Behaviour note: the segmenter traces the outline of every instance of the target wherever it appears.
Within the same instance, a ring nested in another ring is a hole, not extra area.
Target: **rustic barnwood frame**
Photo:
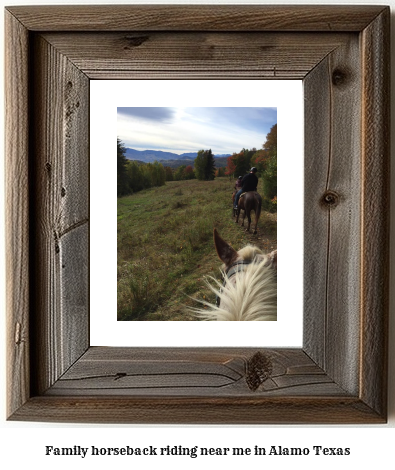
[[[384,423],[387,416],[387,373],[389,138],[389,8],[377,6],[70,6],[10,7],[6,9],[6,168],[7,238],[7,415],[10,420],[119,423]],[[234,348],[127,348],[89,347],[89,83],[92,79],[303,79],[305,99],[305,211],[304,336],[302,349]]]

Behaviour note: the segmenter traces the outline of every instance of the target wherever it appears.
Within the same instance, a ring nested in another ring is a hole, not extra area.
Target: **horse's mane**
[[[276,270],[272,266],[272,261],[269,255],[264,255],[263,252],[256,247],[249,245],[238,252],[240,259],[252,263],[245,267],[245,269],[235,275],[235,282],[227,281],[224,287],[218,280],[210,276],[211,282],[206,279],[205,281],[209,288],[221,299],[220,307],[205,301],[199,301],[207,308],[193,308],[192,310],[203,320],[232,321],[277,321],[277,275]]]

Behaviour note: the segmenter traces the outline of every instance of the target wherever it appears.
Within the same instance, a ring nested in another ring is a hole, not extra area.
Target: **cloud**
[[[178,153],[197,151],[201,149],[210,149],[217,154],[238,152],[244,148],[261,148],[272,126],[277,123],[277,108],[239,107],[196,107],[174,108],[118,108],[118,136],[124,143],[126,147],[134,148],[139,150],[156,149],[172,151]]]
[[[174,117],[176,113],[176,109],[169,107],[118,107],[117,110],[118,114],[127,117],[137,119],[141,119],[151,121],[155,121],[164,122],[171,121]]]
[[[277,122],[277,108],[242,107],[220,107],[216,108],[188,108],[195,113],[202,116],[207,122],[211,122],[211,125],[220,128],[237,128],[250,131],[260,132],[269,125],[271,126]]]

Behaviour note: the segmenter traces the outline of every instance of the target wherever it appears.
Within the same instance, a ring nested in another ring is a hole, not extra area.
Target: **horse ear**
[[[233,249],[230,245],[221,238],[216,229],[214,229],[214,242],[217,253],[219,257],[224,263],[226,266],[230,265],[237,259],[238,255],[237,251]]]

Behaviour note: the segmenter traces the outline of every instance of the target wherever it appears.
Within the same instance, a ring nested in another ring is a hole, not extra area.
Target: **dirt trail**
[[[245,232],[245,228],[246,227],[241,227],[242,217],[239,218],[239,226],[240,230],[244,231],[244,234],[250,244],[252,244],[256,246],[266,253],[270,252],[277,249],[277,234],[276,230],[277,222],[277,214],[272,214],[265,211],[261,216],[258,226],[258,233],[254,236],[252,228],[249,232]],[[264,224],[261,224],[261,220],[265,218]],[[255,213],[252,216],[252,221],[254,221]],[[247,219],[244,224],[247,225]],[[235,219],[232,220],[235,222]]]

